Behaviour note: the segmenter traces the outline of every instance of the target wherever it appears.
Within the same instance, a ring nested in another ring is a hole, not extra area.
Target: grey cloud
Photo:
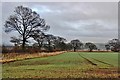
[[[69,42],[71,39],[78,38],[85,41],[88,41],[88,39],[95,42],[104,42],[112,38],[118,37],[117,36],[118,27],[117,24],[118,24],[117,21],[118,14],[117,9],[117,1],[116,3],[104,2],[98,2],[100,3],[92,2],[86,2],[88,3],[80,2],[81,3],[77,2],[78,3],[74,2],[70,3],[71,2],[63,2],[59,3],[55,2],[37,2],[27,3],[23,2],[21,3],[3,3],[2,9],[3,9],[3,24],[6,19],[7,19],[10,14],[13,14],[14,8],[19,5],[27,6],[36,11],[40,14],[40,16],[46,20],[46,21],[51,27],[49,31],[46,33],[50,33],[56,35],[62,36],[68,39]]]

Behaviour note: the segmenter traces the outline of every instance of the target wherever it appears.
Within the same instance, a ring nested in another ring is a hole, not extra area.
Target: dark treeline
[[[91,52],[94,50],[99,50],[94,43],[88,42],[84,44],[79,40],[78,39],[72,40],[69,43],[65,38],[58,36],[57,36],[50,34],[48,34],[44,33],[50,29],[50,26],[46,23],[44,19],[41,18],[39,14],[38,14],[30,8],[21,6],[17,6],[14,11],[14,14],[9,17],[6,21],[4,27],[5,25],[5,32],[8,33],[12,31],[18,32],[19,34],[19,36],[18,37],[12,36],[10,42],[14,44],[14,46],[15,47],[7,49],[3,44],[2,49],[3,53],[10,52],[28,52],[32,53],[37,52],[46,52],[57,51],[74,50],[72,51],[82,50],[86,49]],[[107,51],[111,50],[114,51],[120,51],[120,40],[118,39],[114,39],[109,41],[108,42],[105,46]],[[28,40],[33,39],[34,41],[35,42],[31,42],[33,44],[31,45],[30,45],[30,41]]]
[[[36,37],[34,40],[37,42],[35,42],[31,45],[29,45],[29,43],[25,45],[24,53],[25,52],[30,53],[45,52],[49,52],[62,51],[75,51],[73,52],[80,51],[90,51],[88,52],[96,51],[100,51],[99,47],[98,49],[97,47],[94,43],[88,42],[87,43],[83,43],[79,40],[77,39],[69,41],[71,42],[66,42],[68,41],[64,38],[58,36],[54,36],[49,34],[50,35],[44,35],[44,38],[40,39],[37,37],[38,40],[36,41]],[[15,37],[11,37],[11,42],[14,43],[14,46],[10,47],[12,46],[7,46],[7,47],[3,45],[2,48],[2,52],[5,53],[13,53],[11,52],[19,53],[23,53],[22,45],[21,40],[16,39]],[[120,50],[120,41],[117,39],[113,39],[109,41],[107,41],[109,42],[105,44],[106,51],[110,51],[119,52]]]

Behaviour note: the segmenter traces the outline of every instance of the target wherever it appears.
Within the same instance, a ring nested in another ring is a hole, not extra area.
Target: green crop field
[[[3,78],[117,78],[118,76],[117,72],[118,68],[118,53],[110,52],[66,52],[66,53],[54,56],[40,58],[36,58],[25,60],[12,62],[3,64]]]

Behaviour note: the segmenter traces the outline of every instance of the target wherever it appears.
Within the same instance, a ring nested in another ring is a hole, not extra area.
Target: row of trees
[[[19,33],[19,37],[11,37],[11,41],[10,42],[14,43],[15,47],[15,51],[16,50],[19,48],[17,47],[22,48],[23,52],[24,51],[29,47],[30,47],[29,43],[29,39],[31,38],[34,39],[35,42],[34,43],[32,42],[33,43],[32,48],[36,49],[40,51],[44,49],[49,51],[58,50],[69,50],[73,49],[75,51],[78,49],[83,49],[84,47],[88,49],[90,50],[88,51],[92,51],[93,49],[97,49],[96,45],[90,42],[86,43],[85,45],[80,41],[78,39],[72,40],[70,41],[72,42],[66,43],[67,40],[64,38],[59,36],[55,36],[51,34],[45,34],[45,31],[48,31],[50,28],[50,26],[46,23],[44,19],[41,18],[39,14],[38,15],[35,11],[31,11],[33,10],[27,7],[19,6],[17,7],[16,7],[14,12],[16,13],[12,15],[9,15],[11,16],[7,19],[9,20],[6,20],[5,25],[5,32],[8,33],[12,31],[18,32]],[[106,45],[105,46],[107,50],[111,49],[115,51],[120,51],[116,48],[120,47],[115,43],[119,44],[119,40],[118,39],[114,39],[116,40],[113,40]],[[115,41],[117,42],[114,42]]]
[[[85,43],[85,44],[78,40],[79,39],[72,40],[68,43],[66,43],[67,40],[65,38],[61,37],[48,34],[46,35],[43,33],[39,33],[39,31],[37,31],[36,34],[30,36],[36,41],[32,46],[35,48],[39,49],[41,52],[41,48],[48,49],[46,50],[52,51],[53,49],[56,50],[63,50],[61,51],[65,50],[69,50],[73,49],[75,51],[78,49],[89,49],[90,53],[92,50],[96,50],[98,49],[96,45],[93,43],[89,42]],[[105,46],[105,47],[107,51],[110,50],[117,52],[120,51],[120,40],[118,39],[113,39],[109,41],[108,42]],[[18,39],[15,37],[11,37],[11,42],[14,43],[14,46],[21,46],[21,41],[19,37]],[[26,46],[28,46],[27,44]]]
[[[31,50],[35,50],[35,49],[40,52],[44,50],[45,51],[59,51],[72,50],[74,51],[87,49],[88,50],[91,52],[94,50],[100,50],[98,49],[97,49],[96,45],[92,43],[88,42],[89,43],[83,43],[77,39],[73,40],[72,40],[68,43],[66,43],[66,39],[63,38],[58,36],[48,35],[44,35],[41,37],[43,37],[42,39],[37,37],[35,38],[36,42],[32,45],[31,46],[29,45],[25,45],[25,47]],[[113,39],[109,41],[108,42],[105,46],[105,47],[107,51],[110,50],[117,52],[119,52],[120,50],[120,43],[119,43],[120,41],[117,39]],[[21,40],[14,37],[12,37],[11,40],[12,43],[14,43],[14,51],[16,51],[20,49],[21,49],[22,45],[20,41],[21,41]]]
[[[15,44],[15,48],[17,49],[18,47],[22,47],[22,50],[25,51],[26,49],[26,47],[29,42],[28,40],[31,38],[32,38],[38,43],[35,43],[32,45],[36,47],[36,45],[39,49],[40,51],[43,46],[47,48],[48,48],[49,51],[51,51],[54,45],[54,48],[58,47],[56,46],[59,45],[63,46],[65,43],[64,44],[65,39],[61,37],[57,36],[57,37],[53,35],[49,34],[45,34],[44,32],[49,30],[50,28],[50,26],[46,23],[44,19],[41,18],[39,14],[38,15],[35,11],[31,11],[33,10],[27,7],[19,6],[17,7],[16,7],[14,12],[16,13],[12,15],[9,15],[11,16],[7,19],[9,20],[6,20],[5,25],[5,32],[8,33],[14,31],[19,33],[19,37],[11,37],[11,41],[9,41]]]
[[[37,42],[33,43],[32,48],[38,49],[40,51],[44,49],[50,51],[58,50],[56,51],[60,50],[58,51],[71,50],[73,49],[74,53],[77,49],[81,50],[87,48],[85,49],[89,49],[90,53],[92,50],[97,50],[97,48],[95,44],[89,42],[84,44],[80,41],[78,39],[72,40],[68,43],[66,42],[67,40],[65,38],[61,37],[48,34],[46,35],[42,33],[41,35],[39,34],[38,36],[38,32],[37,30],[37,34],[32,35],[30,36],[34,38],[33,39]],[[14,43],[15,49],[19,46],[19,48],[22,44],[21,45],[21,40],[14,37],[11,37],[11,42]],[[27,48],[29,45],[26,45]]]
[[[32,42],[34,44],[31,45],[27,44],[26,43],[25,48],[28,48],[30,46],[35,49],[38,49],[40,51],[44,49],[45,50],[51,51],[56,50],[65,50],[66,49],[66,45],[68,45],[64,42],[66,42],[66,39],[63,38],[58,36],[55,36],[51,34],[45,34],[37,30],[37,31],[33,33],[35,34],[30,35],[32,39],[33,38],[35,42],[34,43]],[[11,42],[14,43],[15,47],[19,47],[19,49],[22,45],[22,40],[19,39],[21,38],[17,39],[16,37],[11,37]],[[29,41],[28,42],[29,44]]]

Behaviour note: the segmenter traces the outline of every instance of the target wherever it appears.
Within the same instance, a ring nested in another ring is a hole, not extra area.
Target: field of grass
[[[12,62],[3,64],[3,78],[117,78],[118,76],[117,69],[118,71],[118,53],[108,52],[68,52],[54,56],[45,57],[41,58],[36,58],[19,61]]]

